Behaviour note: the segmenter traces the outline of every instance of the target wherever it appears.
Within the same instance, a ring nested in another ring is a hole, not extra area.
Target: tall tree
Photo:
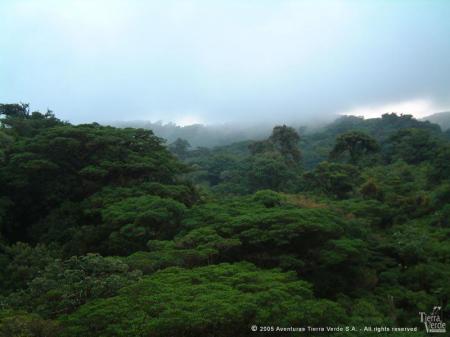
[[[281,126],[275,126],[270,137],[266,140],[252,143],[249,147],[250,152],[254,155],[266,152],[279,152],[286,162],[290,164],[298,164],[301,159],[301,153],[299,147],[300,137],[298,133],[291,127],[285,125]]]
[[[189,142],[186,140],[181,138],[177,138],[174,142],[169,145],[169,150],[179,158],[182,159],[186,158],[188,151],[188,150],[191,146]]]
[[[300,161],[301,157],[299,146],[300,137],[298,133],[291,127],[285,125],[274,127],[272,134],[269,138],[269,140],[274,146],[282,155],[287,161],[297,163]]]
[[[374,153],[379,150],[379,146],[376,141],[376,140],[364,133],[357,131],[352,131],[340,135],[336,138],[336,142],[334,147],[330,153],[330,158],[334,159],[346,153],[350,156],[350,160],[353,164],[357,162],[363,155],[370,153]]]

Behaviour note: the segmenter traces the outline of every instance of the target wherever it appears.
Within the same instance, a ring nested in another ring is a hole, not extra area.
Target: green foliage
[[[8,151],[13,143],[13,137],[4,132],[0,129],[0,163],[3,163],[6,159],[6,155],[8,152]]]
[[[296,278],[293,273],[283,273],[273,270],[261,270],[247,263],[222,264],[189,270],[178,268],[169,268],[150,276],[131,286],[122,289],[117,297],[93,302],[82,307],[75,313],[62,319],[67,328],[66,336],[133,336],[141,335],[164,336],[174,335],[195,336],[209,336],[213,330],[215,336],[240,336],[249,334],[251,324],[263,325],[268,324],[278,325],[313,324],[331,324],[344,319],[344,311],[335,303],[324,300],[315,300],[309,284]]]
[[[0,295],[4,295],[11,291],[18,290],[25,288],[28,282],[38,276],[40,272],[44,269],[57,258],[59,258],[61,253],[59,249],[54,247],[48,247],[42,244],[39,244],[33,247],[28,244],[19,242],[11,246],[5,245],[1,245],[0,250]]]
[[[430,171],[429,176],[430,180],[435,183],[444,180],[450,180],[450,145],[447,144],[446,146],[441,146],[437,152],[434,158],[432,158],[432,167]]]
[[[278,193],[275,192],[271,190],[260,190],[254,194],[254,200],[261,203],[266,207],[272,207],[279,206],[282,204],[283,200],[282,196]]]
[[[141,274],[139,271],[129,272],[128,265],[118,258],[110,257],[104,258],[98,255],[91,254],[80,257],[75,257],[65,260],[57,259],[48,264],[41,273],[28,282],[27,289],[13,293],[5,300],[6,304],[15,308],[25,308],[47,318],[55,318],[65,313],[73,312],[76,308],[93,299],[114,296],[119,289],[138,279]]]
[[[301,159],[301,155],[299,147],[300,136],[298,134],[293,128],[284,125],[274,127],[271,136],[266,140],[253,143],[249,145],[250,152],[254,155],[274,152],[280,155],[289,166],[297,165]]]
[[[9,215],[4,222],[2,230],[5,237],[9,239],[27,239],[27,231],[30,226],[40,222],[61,206],[70,202],[78,203],[106,186],[121,186],[126,187],[149,182],[167,185],[184,184],[178,182],[177,176],[186,171],[184,167],[167,151],[158,138],[153,135],[151,131],[126,129],[121,130],[92,124],[76,126],[65,125],[41,129],[35,136],[16,141],[7,153],[7,159],[0,169],[0,179],[3,183],[0,189],[3,196],[7,197],[11,204],[7,211]]]
[[[350,162],[354,164],[360,159],[363,155],[376,152],[380,149],[375,139],[361,132],[356,131],[352,131],[339,135],[336,139],[336,143],[333,149],[330,153],[330,158],[336,158],[347,152],[350,157]]]
[[[333,197],[344,198],[352,192],[357,184],[359,179],[359,173],[357,168],[352,165],[329,162],[321,162],[313,171],[307,172],[304,176],[304,182],[306,189],[319,192]]]
[[[27,313],[22,311],[10,311],[4,310],[0,312],[0,337],[57,337],[61,336],[62,328],[56,321],[42,319],[39,315]]]
[[[299,162],[301,158],[301,155],[298,144],[300,140],[300,136],[298,134],[293,128],[284,125],[274,127],[272,134],[269,138],[269,142],[273,144],[274,149],[278,151],[283,157],[287,161],[295,164]]]
[[[410,164],[417,164],[426,160],[430,160],[436,156],[437,146],[437,140],[433,138],[430,131],[421,129],[403,129],[400,130],[390,137],[388,142],[390,146],[390,155],[393,161],[400,159]]]
[[[316,132],[301,129],[302,137],[291,127],[277,126],[266,140],[241,142],[221,147],[189,149],[189,144],[180,138],[166,148],[163,140],[143,129],[118,129],[95,124],[74,126],[60,121],[51,113],[30,112],[27,105],[0,105],[1,122],[0,137],[0,337],[203,336],[255,336],[249,327],[254,324],[264,326],[420,326],[418,313],[442,305],[444,317],[448,317],[450,246],[448,242],[450,231],[449,138],[434,124],[418,121],[407,115],[386,114],[375,119],[344,117]],[[190,136],[207,130],[199,125],[175,130]],[[343,332],[335,336],[383,336],[379,333]],[[280,331],[279,336],[299,335]],[[336,161],[326,161],[330,152]]]
[[[144,248],[146,242],[150,239],[168,239],[174,235],[186,210],[184,205],[172,199],[165,199],[155,196],[142,196],[138,197],[131,197],[112,204],[106,207],[101,211],[103,224],[110,232],[108,245],[112,246],[108,250],[120,254],[124,254]]]
[[[65,125],[65,123],[56,118],[52,111],[49,110],[44,114],[37,111],[30,113],[28,104],[0,104],[0,116],[4,116],[0,120],[0,125],[9,129],[9,130],[14,136],[29,137],[36,135],[40,130],[51,127]]]
[[[150,240],[147,244],[149,252],[138,252],[131,255],[126,258],[126,262],[134,269],[142,270],[146,274],[171,266],[181,266],[190,267],[206,265],[229,259],[235,255],[242,243],[239,239],[233,238],[226,238],[222,236],[214,229],[210,227],[203,227],[190,231],[185,235],[170,241]]]
[[[187,140],[179,138],[177,138],[174,142],[169,145],[169,150],[173,153],[179,158],[181,159],[185,159],[187,155],[188,151],[188,150],[191,146]]]
[[[260,189],[270,189],[278,191],[290,191],[295,190],[296,181],[298,178],[300,172],[294,167],[289,166],[283,159],[281,155],[277,153],[269,153],[255,156],[250,159],[249,166],[246,172],[247,177],[247,181],[250,191],[256,191]]]

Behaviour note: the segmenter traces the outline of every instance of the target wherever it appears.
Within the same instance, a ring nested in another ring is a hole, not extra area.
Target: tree
[[[43,319],[39,315],[22,311],[2,310],[4,311],[0,311],[0,337],[36,337],[40,336],[45,337],[60,337],[63,329],[57,321],[47,320]]]
[[[104,230],[105,240],[104,244],[107,248],[107,253],[120,254],[126,254],[145,248],[146,242],[150,239],[170,239],[177,231],[186,209],[184,205],[172,199],[161,198],[157,196],[140,196],[138,197],[131,197],[111,204],[101,210],[102,218],[102,226]]]
[[[327,194],[333,197],[342,198],[348,197],[357,185],[359,178],[358,168],[352,165],[329,162],[322,162],[313,170],[304,174],[304,182],[306,189],[316,191]]]
[[[71,202],[78,203],[108,186],[135,186],[136,191],[141,184],[148,182],[160,183],[166,185],[187,185],[178,181],[177,176],[187,171],[186,167],[170,154],[163,145],[161,140],[150,131],[139,129],[119,129],[92,124],[79,126],[63,125],[39,129],[36,135],[28,137],[23,136],[12,144],[0,169],[0,190],[2,196],[9,197],[11,207],[8,208],[9,220],[1,229],[6,238],[13,241],[18,239],[27,240],[28,229],[34,224],[43,221],[50,213],[65,203]]]
[[[191,147],[190,143],[186,140],[185,139],[177,138],[174,142],[169,145],[169,150],[177,156],[177,157],[181,159],[185,159],[188,153],[188,149]]]
[[[65,317],[60,321],[67,327],[65,335],[90,337],[107,336],[120,336],[124,337],[147,336],[163,337],[168,336],[189,336],[204,337],[211,336],[212,331],[216,337],[247,336],[252,333],[250,329],[252,324],[261,325],[269,323],[278,326],[316,325],[320,324],[333,325],[345,321],[345,313],[339,305],[331,301],[315,299],[310,285],[306,282],[297,279],[293,273],[283,273],[277,270],[262,270],[249,263],[243,262],[236,264],[221,264],[191,269],[175,268],[168,268],[146,277],[136,283],[121,290],[118,296],[100,300],[83,305],[77,312]]]
[[[139,279],[141,275],[140,271],[129,271],[129,267],[118,257],[103,257],[96,254],[89,254],[81,257],[74,256],[66,260],[56,259],[50,263],[37,275],[29,283],[27,289],[10,294],[5,301],[8,306],[15,308],[24,308],[37,313],[46,318],[55,318],[64,313],[69,313],[74,311],[80,306],[94,299],[115,296],[119,289]]]
[[[30,113],[29,112],[29,104],[25,104],[24,103],[20,104],[0,104],[0,115],[4,115],[5,119],[2,120],[2,123],[7,123],[8,119],[13,118],[25,118],[29,117]]]
[[[277,151],[279,151],[286,161],[294,163],[298,163],[301,159],[301,155],[299,147],[300,136],[298,134],[293,128],[284,125],[274,127],[272,134],[269,138],[269,140],[274,146]]]
[[[407,129],[399,130],[389,138],[388,143],[390,145],[389,154],[392,160],[401,159],[410,164],[417,164],[421,162],[435,158],[438,150],[438,144],[431,134],[430,131],[416,128]]]
[[[2,126],[0,130],[0,337],[126,337],[130,336],[241,337],[255,335],[249,326],[356,326],[414,326],[418,323],[417,313],[441,304],[444,316],[448,316],[450,292],[449,243],[450,209],[449,142],[436,125],[415,120],[412,116],[389,114],[373,120],[347,116],[318,132],[306,134],[300,147],[310,170],[303,174],[300,164],[299,136],[286,126],[275,127],[270,137],[249,147],[249,141],[209,149],[203,148],[187,152],[186,143],[180,140],[174,150],[197,172],[189,171],[152,132],[140,129],[119,129],[92,124],[74,126],[54,119],[52,113],[30,112],[26,105],[2,105]],[[360,165],[325,161],[337,138],[334,156]],[[380,155],[366,155],[374,152],[378,146],[368,135],[380,142],[386,163]],[[207,128],[195,126],[188,131],[192,137]],[[344,332],[337,335],[352,337],[359,332]],[[299,335],[288,331],[276,333],[282,336]],[[200,184],[200,193],[193,184]]]
[[[13,143],[13,137],[12,137],[5,132],[0,129],[0,164],[2,164],[6,159],[7,154],[11,148],[11,146]]]
[[[251,157],[248,164],[248,170],[242,173],[247,177],[247,183],[251,192],[253,192],[261,189],[271,189],[277,191],[293,191],[296,187],[299,174],[296,167],[291,166],[285,161],[280,153],[276,152],[270,152]]]
[[[450,179],[450,145],[446,145],[440,147],[436,154],[432,159],[432,166],[431,171],[429,175],[430,180],[435,183],[444,180]]]
[[[44,114],[37,111],[30,113],[29,106],[28,104],[0,104],[0,114],[4,117],[0,119],[0,123],[2,127],[7,129],[10,133],[21,136],[30,137],[35,135],[42,129],[67,124],[56,118],[51,110],[49,110]]]
[[[41,244],[34,246],[25,243],[19,242],[9,246],[4,244],[0,245],[0,295],[4,295],[13,291],[21,291],[26,288],[28,283],[39,275],[39,273],[43,270],[57,258],[61,257],[61,250],[57,247],[51,247]]]
[[[335,145],[330,154],[330,158],[334,159],[340,156],[345,153],[349,154],[351,163],[355,164],[361,156],[379,151],[379,147],[375,139],[361,132],[356,131],[352,131],[339,135],[336,139]]]
[[[260,154],[267,152],[276,152],[280,154],[286,162],[290,165],[297,165],[301,159],[301,153],[299,147],[300,136],[298,134],[293,128],[284,125],[274,127],[271,135],[268,139],[263,141],[255,142],[249,145],[250,150],[253,155]]]

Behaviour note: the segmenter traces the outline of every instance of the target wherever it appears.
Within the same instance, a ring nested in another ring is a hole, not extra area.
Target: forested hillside
[[[30,112],[27,105],[1,104],[0,110],[0,337],[85,337],[190,336],[318,336],[315,332],[271,332],[269,327],[354,327],[355,331],[332,332],[336,336],[426,336],[418,312],[431,312],[434,306],[441,306],[446,320],[450,316],[450,133],[429,122],[418,121],[408,115],[387,114],[375,119],[343,117],[315,132],[304,134],[302,130],[284,125],[275,126],[268,138],[211,148],[193,148],[184,138],[168,143],[149,130],[103,126],[96,124],[71,125],[58,119],[52,112]],[[369,326],[417,328],[418,332],[366,332],[359,330]],[[252,331],[252,325],[268,327],[268,331]]]
[[[450,129],[450,111],[446,111],[448,112],[442,112],[433,114],[429,116],[422,118],[422,120],[430,121],[430,122],[438,124],[441,128],[445,131]]]

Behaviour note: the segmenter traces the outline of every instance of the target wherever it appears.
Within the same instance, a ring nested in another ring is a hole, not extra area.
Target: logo
[[[430,314],[428,314],[424,312],[419,312],[421,322],[424,323],[425,327],[427,333],[445,333],[446,331],[446,323],[443,322],[443,316],[442,311],[440,306],[435,306]]]

